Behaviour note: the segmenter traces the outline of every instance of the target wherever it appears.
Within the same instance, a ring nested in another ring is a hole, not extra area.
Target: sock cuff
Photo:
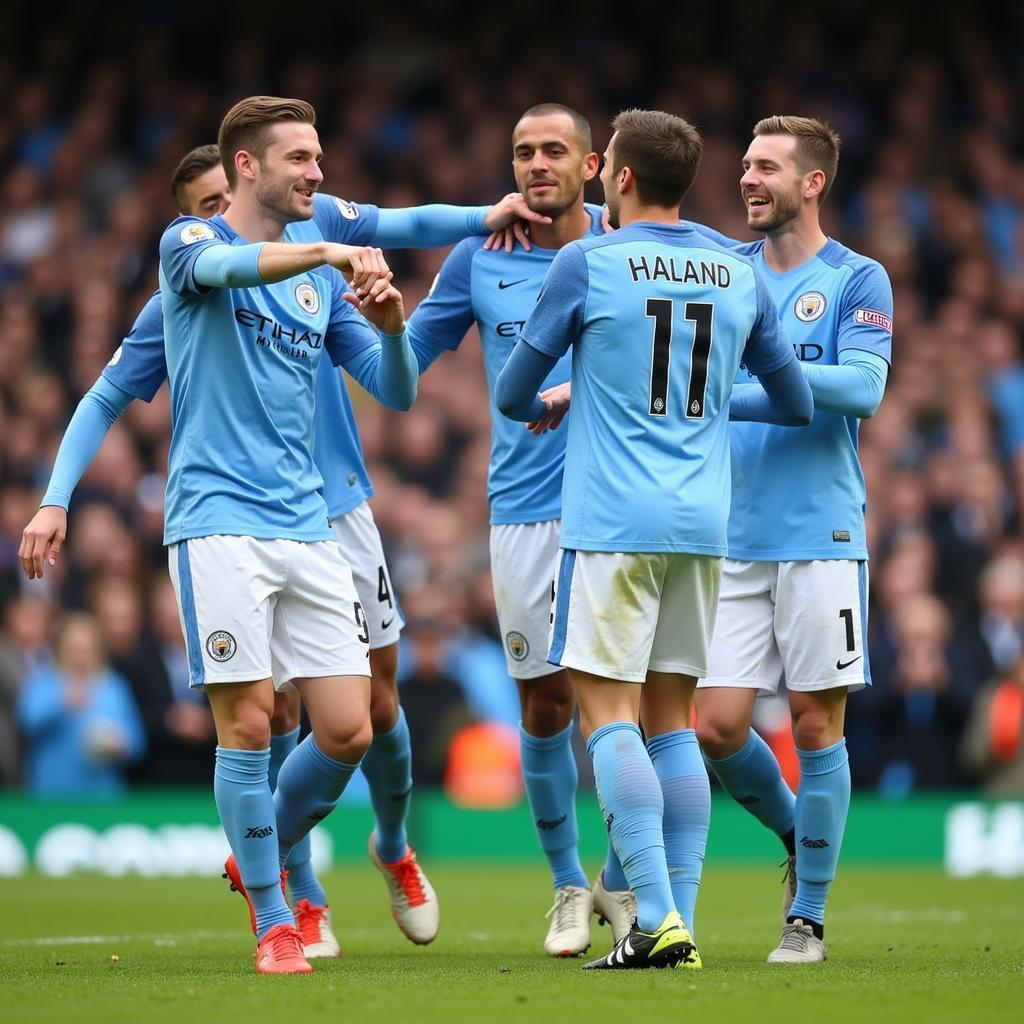
[[[610,723],[595,730],[591,735],[586,745],[588,753],[593,754],[594,748],[597,743],[606,736],[612,733],[621,731],[628,732],[633,732],[643,746],[641,733],[639,728],[635,723],[623,721]]]
[[[740,749],[724,758],[714,759],[705,755],[705,761],[717,771],[719,768],[728,769],[741,767],[755,752],[762,745],[768,746],[757,732],[751,727],[746,743]]]
[[[390,730],[385,733],[375,734],[371,742],[371,748],[375,745],[382,746],[386,746],[405,739],[409,733],[407,722],[403,708],[399,704],[396,721]]]
[[[685,746],[697,743],[696,732],[693,728],[686,728],[664,733],[648,738],[647,747],[649,753],[653,756],[673,748]]]
[[[796,749],[800,764],[802,775],[823,775],[839,769],[848,763],[848,755],[845,738],[840,739],[837,743],[823,749],[811,751]]]
[[[318,769],[321,773],[335,779],[346,778],[352,774],[359,766],[359,761],[353,764],[334,760],[326,755],[317,746],[311,733],[301,746],[308,747],[308,756],[314,767]]]
[[[301,729],[301,726],[297,726],[287,733],[272,735],[270,740],[272,749],[276,745],[288,745],[293,746],[297,745],[298,740]]]
[[[571,739],[574,723],[570,722],[567,727],[554,735],[549,737],[537,737],[527,732],[520,720],[519,727],[521,745],[529,749],[539,751],[559,749],[572,741]]]
[[[232,782],[241,783],[259,782],[268,778],[271,755],[270,747],[255,751],[217,746],[215,753],[215,776]]]

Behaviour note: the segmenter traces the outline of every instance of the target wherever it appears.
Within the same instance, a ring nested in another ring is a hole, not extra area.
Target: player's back
[[[689,227],[638,223],[603,238],[574,243],[561,261],[569,275],[585,277],[578,340],[574,342],[572,370],[573,391],[564,479],[562,547],[584,550],[627,551],[680,551],[723,556],[730,497],[728,406],[732,385],[749,340],[766,318],[766,302],[776,316],[748,261],[701,237]],[[773,345],[752,353],[759,372],[768,372],[792,356]],[[523,338],[531,343],[529,324]]]

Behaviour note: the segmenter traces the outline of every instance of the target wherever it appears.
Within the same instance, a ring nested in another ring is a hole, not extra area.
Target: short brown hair
[[[703,146],[702,140],[696,128],[683,119],[665,112],[631,109],[619,113],[611,123],[615,134],[614,173],[628,166],[636,179],[637,199],[643,205],[666,207],[678,206],[691,186],[699,167]]]
[[[592,135],[589,122],[581,113],[563,104],[552,102],[536,104],[524,112],[519,119],[517,125],[527,118],[563,114],[569,117],[573,124],[575,133],[580,144],[583,153],[588,155],[592,150]]]
[[[267,130],[272,124],[283,121],[293,121],[315,125],[317,116],[312,105],[302,100],[267,96],[251,96],[236,103],[227,113],[221,123],[218,135],[220,157],[231,189],[236,188],[237,178],[234,162],[235,155],[242,150],[249,151],[260,161],[269,143]]]
[[[184,187],[221,162],[219,148],[214,144],[208,144],[194,148],[179,162],[173,174],[170,185],[171,193],[178,205],[178,209],[184,209],[185,201]]]
[[[820,169],[824,172],[826,179],[824,187],[818,197],[819,204],[823,202],[836,176],[841,142],[839,136],[829,124],[815,118],[787,115],[774,115],[761,120],[754,126],[753,133],[754,137],[770,135],[791,135],[796,141],[794,157],[801,174]]]

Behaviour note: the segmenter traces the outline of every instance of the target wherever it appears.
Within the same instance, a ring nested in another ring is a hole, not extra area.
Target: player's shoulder
[[[218,217],[207,220],[197,216],[183,215],[172,220],[163,231],[162,243],[176,248],[180,246],[190,246],[200,242],[223,241],[230,241],[230,232],[222,218]]]
[[[818,260],[835,269],[847,269],[855,275],[875,276],[882,275],[887,281],[888,275],[881,263],[874,259],[859,253],[832,238],[828,238],[826,245],[818,252]]]
[[[314,215],[327,213],[340,216],[344,220],[352,222],[357,221],[366,216],[367,211],[371,209],[370,205],[357,203],[328,193],[315,192],[313,196],[313,205]]]

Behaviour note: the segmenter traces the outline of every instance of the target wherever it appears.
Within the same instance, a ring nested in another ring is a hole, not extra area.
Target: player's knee
[[[793,720],[793,734],[795,746],[801,750],[819,750],[831,745],[838,740],[836,725],[826,711],[813,710],[804,712]],[[841,736],[841,727],[838,732]]]
[[[264,750],[270,746],[271,725],[270,717],[264,708],[251,704],[237,709],[228,728],[230,732],[230,745],[246,750]],[[224,738],[219,737],[219,741],[224,746]]]
[[[705,713],[698,716],[696,731],[699,744],[706,755],[715,760],[720,760],[738,751],[746,742],[749,730],[745,721],[734,721],[728,718]]]
[[[371,688],[370,716],[373,735],[379,735],[389,732],[395,727],[398,718],[399,702],[397,692],[393,686],[379,685],[374,677]]]
[[[355,725],[338,723],[315,734],[315,741],[319,749],[327,756],[335,760],[350,764],[358,762],[366,752],[372,742],[373,730],[368,716],[365,721]]]
[[[276,736],[284,735],[292,732],[300,726],[300,706],[298,700],[292,701],[279,694],[275,701],[274,710],[271,717],[270,726],[271,733]]]
[[[532,688],[524,696],[522,714],[524,728],[531,736],[551,736],[567,728],[572,719],[574,700],[570,690],[554,687]]]

